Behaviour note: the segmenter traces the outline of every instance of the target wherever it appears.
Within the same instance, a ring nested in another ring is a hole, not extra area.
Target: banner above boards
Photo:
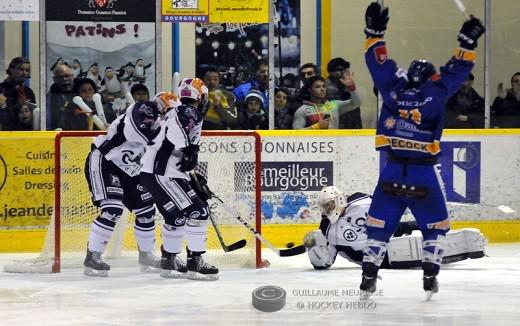
[[[269,0],[162,0],[161,15],[161,20],[165,22],[170,22],[177,23],[184,22],[199,23],[203,22],[218,23],[268,23],[269,19]]]
[[[22,1],[18,0],[2,0],[0,3],[0,21],[39,21],[39,0],[26,0]]]

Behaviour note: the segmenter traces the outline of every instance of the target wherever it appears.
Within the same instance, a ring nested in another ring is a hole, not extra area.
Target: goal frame
[[[106,131],[61,131],[56,134],[54,142],[55,152],[55,170],[54,187],[55,191],[54,198],[54,254],[52,266],[52,273],[59,273],[61,269],[61,211],[60,207],[61,199],[61,139],[69,137],[93,137],[106,134]],[[239,137],[242,136],[254,137],[255,149],[255,226],[257,232],[261,233],[261,153],[262,149],[261,138],[258,132],[254,131],[210,131],[204,130],[201,137],[214,136]],[[255,238],[255,252],[256,258],[255,260],[256,268],[264,267],[261,256],[261,244],[259,240]]]

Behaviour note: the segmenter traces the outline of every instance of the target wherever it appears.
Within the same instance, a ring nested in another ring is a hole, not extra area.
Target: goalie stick
[[[227,212],[233,216],[239,221],[241,222],[243,226],[247,228],[256,238],[273,251],[280,257],[285,257],[298,255],[306,252],[306,248],[302,245],[301,245],[286,249],[279,249],[275,247],[266,239],[250,225],[247,221],[234,211],[234,209],[227,205],[225,202],[212,192],[211,191],[211,196],[217,200]]]
[[[229,245],[226,245],[224,241],[223,237],[219,229],[217,224],[214,219],[212,214],[211,207],[209,207],[209,218],[213,226],[218,239],[222,247],[225,252],[229,252],[237,250],[244,247],[247,243],[246,239],[242,239],[236,242]],[[197,175],[193,171],[191,172],[190,173],[191,177],[199,186],[201,189],[200,184]]]

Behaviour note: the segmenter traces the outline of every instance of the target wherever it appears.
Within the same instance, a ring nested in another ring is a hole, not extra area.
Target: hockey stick
[[[464,14],[465,18],[468,20],[470,19],[470,15],[468,14],[464,5],[462,1],[463,0],[453,0],[456,5],[460,11]]]
[[[237,250],[244,247],[247,243],[246,239],[242,239],[236,242],[229,245],[226,245],[224,241],[223,237],[212,215],[211,208],[209,208],[210,212],[209,213],[209,218],[213,226],[216,233],[218,239],[224,251],[227,252]],[[201,188],[200,185],[199,181],[196,174],[192,171],[191,173],[190,171],[191,178],[200,186],[197,188]]]
[[[213,226],[216,233],[218,239],[222,247],[225,252],[229,252],[237,250],[244,247],[247,243],[246,239],[242,239],[236,242],[229,245],[226,245],[224,241],[221,233],[213,217],[210,208],[210,211],[209,218]]]
[[[306,248],[302,245],[286,249],[279,249],[275,247],[266,239],[250,225],[247,221],[234,211],[234,209],[229,206],[221,199],[218,196],[211,192],[212,198],[215,198],[222,206],[227,212],[233,216],[242,223],[242,225],[248,229],[256,238],[273,251],[280,257],[285,257],[298,255],[306,252]]]

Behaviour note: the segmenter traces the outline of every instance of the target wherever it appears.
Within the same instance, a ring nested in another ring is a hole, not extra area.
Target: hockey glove
[[[457,37],[460,47],[466,49],[470,50],[474,50],[477,46],[477,41],[480,36],[485,32],[485,28],[480,20],[472,15],[471,15],[469,20],[465,21],[461,28]]]
[[[199,146],[197,145],[190,145],[182,149],[183,155],[182,160],[178,163],[177,164],[179,167],[180,171],[185,172],[193,170],[196,166],[198,162],[198,158]]]
[[[372,2],[368,7],[365,14],[365,18],[366,26],[364,30],[367,38],[374,37],[383,37],[386,31],[389,18],[388,14],[390,9],[386,8],[382,9],[380,4],[376,2]]]
[[[207,182],[206,178],[202,175],[196,172],[194,172],[191,177],[190,182],[190,184],[199,197],[205,202],[212,198],[212,193],[207,184]]]

